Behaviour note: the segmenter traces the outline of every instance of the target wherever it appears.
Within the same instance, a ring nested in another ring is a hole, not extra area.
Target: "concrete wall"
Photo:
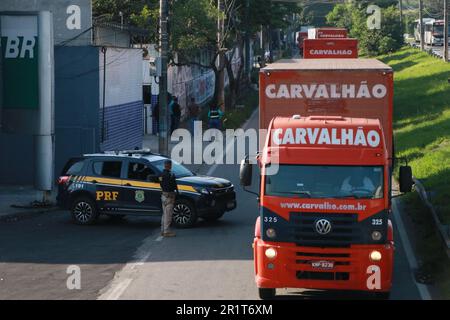
[[[90,29],[92,25],[92,0],[0,0],[0,11],[50,11],[53,13],[54,35],[54,41],[56,45],[62,44],[72,46],[83,46],[91,44],[92,32]]]

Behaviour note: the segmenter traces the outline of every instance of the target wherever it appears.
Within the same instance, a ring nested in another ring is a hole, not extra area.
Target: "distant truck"
[[[348,33],[346,29],[344,28],[338,28],[325,27],[321,28],[312,28],[308,30],[308,39],[335,39],[339,38],[343,39],[348,37]]]
[[[305,39],[303,43],[304,48],[304,52],[303,56],[305,59],[309,59],[313,58],[317,59],[332,58],[358,58],[358,40],[356,39],[346,38],[348,39]]]
[[[394,248],[393,228],[391,218],[391,188],[393,165],[393,70],[376,59],[304,59],[280,61],[260,70],[260,129],[268,129],[263,150],[256,156],[260,171],[259,210],[253,243],[255,278],[261,299],[271,299],[278,288],[293,288],[359,290],[373,293],[377,297],[387,298],[391,290]],[[253,167],[248,156],[241,164],[240,175],[241,185],[247,187],[251,185]],[[409,192],[412,187],[411,167],[401,166],[400,171],[400,191]]]

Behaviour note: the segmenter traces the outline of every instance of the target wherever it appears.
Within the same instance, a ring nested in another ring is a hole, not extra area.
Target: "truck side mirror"
[[[412,187],[414,183],[413,180],[412,174],[412,170],[410,166],[402,166],[400,167],[399,178],[400,192],[404,193],[408,193],[412,191]]]
[[[244,187],[251,186],[252,182],[252,165],[249,160],[249,159],[248,155],[241,161],[240,170],[240,184]]]

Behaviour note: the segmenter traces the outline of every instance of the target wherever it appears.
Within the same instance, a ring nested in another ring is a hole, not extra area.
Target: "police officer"
[[[166,160],[164,163],[164,169],[162,174],[160,177],[160,183],[162,191],[161,199],[162,203],[163,213],[161,223],[161,235],[165,237],[174,237],[175,233],[170,230],[170,225],[172,221],[173,210],[176,196],[179,192],[175,176],[171,171],[172,167],[172,163],[171,160]]]

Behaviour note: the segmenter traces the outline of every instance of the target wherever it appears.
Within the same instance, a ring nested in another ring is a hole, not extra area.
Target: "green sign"
[[[11,16],[5,15],[0,17],[1,29],[1,53],[3,76],[3,108],[12,109],[37,109],[39,105],[38,70],[38,48],[37,25],[37,16]]]

